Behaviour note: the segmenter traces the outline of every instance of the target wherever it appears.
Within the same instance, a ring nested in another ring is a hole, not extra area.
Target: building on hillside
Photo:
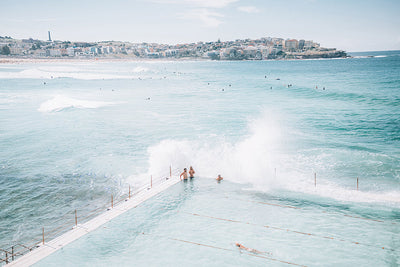
[[[304,48],[305,50],[309,50],[313,48],[314,48],[313,41],[312,41],[308,40],[310,41],[305,41],[304,44]]]
[[[303,39],[299,40],[298,45],[298,49],[303,50],[304,48],[305,41],[306,40]]]
[[[289,39],[285,41],[285,48],[290,51],[294,51],[298,49],[298,41],[295,39]]]
[[[61,57],[61,53],[60,49],[48,49],[50,50],[46,50],[46,56],[55,57]]]

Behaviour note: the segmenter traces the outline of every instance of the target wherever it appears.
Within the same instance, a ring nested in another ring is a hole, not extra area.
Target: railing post
[[[12,251],[12,261],[14,261],[14,246],[11,247]]]
[[[357,192],[359,189],[359,178],[357,176]]]
[[[43,246],[45,244],[44,231],[44,226],[42,229],[42,240]]]
[[[128,196],[130,200],[131,197],[131,189],[129,184],[129,193]]]
[[[170,170],[170,178],[172,178],[172,171],[171,164],[169,168]]]
[[[111,208],[113,208],[113,195],[111,193]]]
[[[77,211],[75,208],[75,226],[77,226]]]
[[[316,186],[317,177],[316,179],[316,173],[314,173],[314,177],[315,183],[314,181],[315,184],[315,188]]]
[[[10,263],[8,261],[8,254],[6,250],[5,255],[5,260],[6,264]]]

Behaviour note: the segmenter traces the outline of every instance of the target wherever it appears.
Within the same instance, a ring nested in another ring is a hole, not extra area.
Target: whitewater
[[[195,208],[228,217],[238,208],[237,220],[252,218],[258,223],[272,222],[295,230],[316,221],[320,226],[307,230],[326,235],[335,229],[351,236],[356,230],[354,222],[320,217],[321,213],[359,217],[385,221],[384,226],[376,228],[365,222],[364,233],[353,237],[369,244],[376,242],[395,249],[400,244],[398,228],[400,221],[400,80],[400,53],[376,52],[377,57],[355,53],[355,58],[340,60],[226,62],[161,62],[66,62],[3,64],[0,69],[0,214],[2,224],[0,228],[0,249],[41,236],[40,229],[57,226],[60,217],[76,209],[83,214],[108,203],[111,194],[116,197],[126,194],[128,187],[141,188],[153,177],[164,177],[171,168],[181,170],[192,165],[195,169],[197,180],[186,187],[176,187],[147,206],[152,212],[141,209],[137,211],[144,220],[135,226],[155,224],[150,214],[167,225],[163,204],[168,198],[170,204],[181,201],[186,211]],[[297,239],[280,240],[277,235],[275,239],[287,245],[273,252],[276,257],[309,264],[313,258],[294,254],[289,249]],[[356,251],[358,260],[364,255],[374,255],[377,264],[391,265],[399,262],[399,251],[382,254],[361,248]],[[302,208],[303,213],[284,213],[276,208],[266,211],[246,203],[266,202]],[[219,174],[223,175],[226,188],[216,196],[214,179]],[[124,254],[108,261],[109,265],[126,264],[123,259],[133,260]],[[225,204],[223,212],[207,202],[213,198]],[[118,228],[137,216],[133,213],[121,219]],[[218,245],[222,237],[216,232],[209,237]],[[195,228],[203,226],[203,222],[186,218]],[[344,258],[345,250],[334,251],[333,258]],[[169,232],[161,231],[149,239],[154,241]],[[58,264],[61,256],[57,255],[46,263]],[[267,217],[267,213],[282,215],[281,220]],[[391,241],[375,240],[375,232]],[[317,249],[325,244],[315,242],[310,248]],[[138,257],[136,264],[146,264],[145,258]],[[242,230],[216,224],[233,232]],[[267,246],[265,242],[254,240],[254,245]],[[147,241],[139,239],[137,246],[145,246]],[[223,255],[228,262],[237,256]],[[82,247],[95,246],[82,241]],[[102,238],[99,234],[94,240],[101,243]],[[77,252],[80,248],[71,246],[71,251]],[[202,264],[217,264],[211,260]],[[170,234],[179,231],[171,228]],[[100,263],[94,260],[87,265]],[[340,264],[355,263],[349,260]]]

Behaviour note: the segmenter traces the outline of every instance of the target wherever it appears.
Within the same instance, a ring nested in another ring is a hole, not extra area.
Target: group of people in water
[[[194,177],[195,172],[192,166],[190,166],[189,171],[190,172],[187,172],[187,168],[184,168],[182,173],[180,175],[180,177],[179,175],[181,181],[184,180],[182,181],[187,181],[188,179],[188,175],[189,173],[189,178],[191,179],[195,178]],[[223,180],[223,177],[219,174],[217,178],[215,179],[219,182]]]

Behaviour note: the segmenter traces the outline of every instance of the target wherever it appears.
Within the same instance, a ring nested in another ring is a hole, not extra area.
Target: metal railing
[[[5,249],[0,249],[0,266],[10,263],[20,257],[30,252],[46,242],[54,239],[71,230],[79,224],[85,223],[106,211],[113,208],[119,204],[132,198],[145,191],[162,184],[174,176],[179,175],[179,168],[173,169],[170,167],[168,172],[162,173],[154,176],[150,175],[148,183],[147,182],[137,188],[133,188],[129,184],[128,188],[128,192],[116,197],[111,193],[111,199],[99,207],[96,208],[85,213],[84,215],[78,216],[78,210],[70,211],[57,220],[51,222],[53,225],[61,221],[66,221],[62,224],[49,230],[42,227],[41,231],[42,233],[40,238],[37,237],[22,244],[22,242],[16,242],[11,246]]]

